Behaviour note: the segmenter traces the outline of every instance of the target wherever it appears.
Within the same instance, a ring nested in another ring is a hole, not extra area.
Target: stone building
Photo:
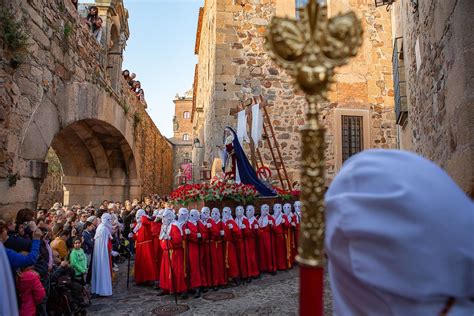
[[[116,200],[139,197],[153,193],[165,194],[170,192],[172,185],[172,146],[160,132],[121,76],[122,53],[128,34],[127,13],[122,0],[103,0],[95,2],[100,8],[99,12],[105,23],[101,43],[97,42],[79,14],[70,1],[39,0],[35,1],[3,0],[0,28],[0,216],[11,214],[24,207],[36,208],[38,196],[48,170],[46,159],[49,148],[54,149],[62,165],[62,184],[69,197],[69,203],[97,203],[106,198]],[[16,32],[16,36],[4,36],[6,27]]]
[[[189,90],[185,94],[181,96],[178,93],[173,101],[175,105],[175,114],[173,118],[173,137],[169,139],[172,144],[174,149],[173,170],[175,181],[175,186],[177,186],[179,181],[177,177],[181,169],[182,172],[186,164],[188,166],[193,162],[192,158],[193,140],[193,128],[191,120],[191,115],[193,100],[193,91]],[[194,178],[191,169],[191,182]]]
[[[466,193],[474,197],[474,108],[474,43],[473,30],[474,2],[469,0],[440,0],[414,1],[402,0],[391,3],[392,29],[394,41],[393,62],[394,68],[398,140],[400,148],[414,151],[437,163],[448,172]]]
[[[268,110],[291,181],[299,180],[300,128],[304,123],[305,99],[301,93],[293,90],[291,79],[287,74],[268,58],[263,44],[266,27],[274,15],[295,17],[297,4],[304,1],[286,0],[248,0],[228,1],[206,0],[199,16],[195,52],[199,56],[195,76],[193,110],[192,114],[194,137],[199,139],[204,148],[193,150],[193,160],[211,163],[219,156],[219,148],[222,144],[223,129],[227,125],[235,126],[240,103],[250,97],[261,95],[269,103]],[[395,148],[396,142],[393,101],[391,21],[390,13],[376,8],[373,1],[347,0],[327,0],[329,17],[347,10],[354,10],[363,22],[364,40],[359,53],[348,66],[338,69],[334,84],[329,95],[329,102],[322,105],[322,118],[327,128],[326,139],[327,144],[326,157],[328,181],[334,176],[344,160],[356,152],[370,148]],[[264,149],[263,156],[269,166],[273,168],[270,153]]]

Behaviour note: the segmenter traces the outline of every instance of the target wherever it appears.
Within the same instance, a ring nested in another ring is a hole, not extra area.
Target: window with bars
[[[363,140],[363,116],[349,116],[341,115],[342,125],[342,162],[343,162],[355,154],[362,151],[364,147]]]
[[[185,133],[184,135],[183,133],[183,141],[189,141],[190,139],[190,135]]]
[[[190,119],[191,117],[191,116],[190,112],[187,111],[186,110],[183,114],[184,119]]]

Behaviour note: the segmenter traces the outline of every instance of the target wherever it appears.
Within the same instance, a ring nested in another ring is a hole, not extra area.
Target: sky
[[[203,0],[124,0],[125,7],[129,10],[129,19],[130,37],[125,48],[123,69],[127,69],[137,74],[136,80],[140,81],[145,92],[145,96],[148,106],[147,110],[162,134],[169,138],[173,136],[172,120],[174,113],[174,105],[173,100],[177,92],[182,95],[192,87],[194,76],[194,69],[198,57],[194,55],[195,39],[199,9],[203,4]]]

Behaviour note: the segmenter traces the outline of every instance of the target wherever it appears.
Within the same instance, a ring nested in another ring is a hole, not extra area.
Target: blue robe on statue
[[[262,182],[258,177],[256,173],[245,154],[244,150],[241,146],[235,131],[230,127],[225,127],[232,132],[234,137],[233,140],[234,153],[236,158],[236,164],[241,183],[253,185],[258,192],[262,196],[276,196],[275,192],[266,186]]]

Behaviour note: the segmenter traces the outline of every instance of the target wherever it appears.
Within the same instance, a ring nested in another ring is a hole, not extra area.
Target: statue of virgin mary
[[[276,194],[274,191],[263,184],[256,174],[247,157],[239,141],[235,131],[231,127],[227,126],[224,131],[224,143],[225,147],[222,151],[223,171],[227,179],[232,179],[239,183],[250,184],[254,186],[261,196],[275,196]]]

